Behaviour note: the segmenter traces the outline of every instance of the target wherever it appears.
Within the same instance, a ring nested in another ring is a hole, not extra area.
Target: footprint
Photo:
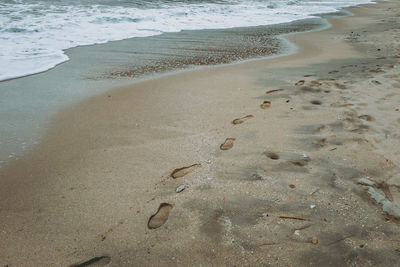
[[[383,72],[381,68],[376,68],[378,69],[373,69],[369,71],[372,73],[379,73]]]
[[[314,80],[310,82],[310,85],[313,86],[320,86],[323,84],[321,82],[317,80]]]
[[[228,150],[232,148],[235,140],[235,138],[227,138],[223,144],[221,144],[220,149],[223,150]]]
[[[269,94],[280,91],[283,91],[283,89],[276,89],[267,91],[266,90],[266,94]]]
[[[178,178],[182,177],[188,174],[194,170],[195,169],[202,166],[198,163],[196,164],[195,164],[188,166],[176,169],[171,173],[171,177],[175,179]]]
[[[333,84],[336,88],[344,90],[344,89],[348,89],[347,88],[345,85],[337,83],[338,82],[334,82]]]
[[[368,121],[373,121],[373,120],[372,116],[368,115],[362,115],[357,118]]]
[[[70,267],[84,267],[93,265],[96,266],[104,266],[111,262],[111,258],[108,256],[102,256],[98,257],[95,257],[87,261],[70,265]]]
[[[371,83],[373,83],[377,85],[381,85],[382,83],[376,80],[372,80]]]
[[[354,106],[354,104],[348,103],[342,104],[338,104],[334,103],[329,106],[339,108],[345,107],[349,107]]]
[[[264,152],[265,155],[271,159],[276,160],[278,160],[280,158],[278,154],[274,152],[270,151],[268,151]]]
[[[261,110],[262,109],[266,109],[270,107],[271,106],[271,102],[269,101],[264,101],[263,104],[260,105]]]
[[[305,81],[306,80],[301,80],[296,83],[294,84],[297,86],[299,86],[304,85]]]
[[[351,129],[348,131],[358,133],[363,133],[367,132],[370,128],[368,125],[364,125],[363,124],[359,125],[356,125],[354,129]]]
[[[320,105],[323,103],[321,101],[317,100],[313,100],[309,102],[312,104],[316,105]]]
[[[165,203],[161,203],[156,213],[150,217],[147,225],[149,229],[154,229],[158,228],[164,224],[168,219],[169,214],[173,207],[171,204]]]
[[[317,88],[315,88],[307,86],[304,86],[300,88],[300,91],[304,93],[317,93],[321,92],[321,89]]]
[[[300,160],[294,160],[290,161],[290,163],[296,166],[302,167],[307,165],[310,160],[308,159],[302,159]]]
[[[249,119],[255,117],[252,115],[248,115],[241,118],[238,118],[232,121],[232,124],[240,124],[244,122]]]

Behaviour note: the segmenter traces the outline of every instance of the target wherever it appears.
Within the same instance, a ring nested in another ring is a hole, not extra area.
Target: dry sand
[[[115,89],[66,110],[56,117],[52,128],[30,154],[0,170],[0,266],[67,266],[92,260],[88,266],[187,266],[399,266],[400,252],[399,212],[400,202],[400,27],[400,9],[397,1],[386,2],[349,9],[355,16],[329,20],[334,27],[323,31],[292,35],[287,38],[299,47],[299,52],[293,55],[180,73]],[[176,193],[178,185],[185,185],[184,191]]]

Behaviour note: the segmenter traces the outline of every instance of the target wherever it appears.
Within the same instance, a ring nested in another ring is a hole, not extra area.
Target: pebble
[[[186,188],[185,185],[181,185],[176,188],[176,193],[180,193],[181,192]]]
[[[295,230],[294,234],[298,236],[300,235],[300,230]]]
[[[317,237],[313,237],[311,241],[313,245],[314,243],[314,245],[318,244],[318,238]]]
[[[373,198],[377,203],[382,205],[382,210],[389,215],[395,217],[396,219],[400,219],[400,207],[399,207],[395,204],[391,202],[383,195],[376,191],[373,187],[369,187],[368,192],[371,198]]]
[[[314,209],[316,206],[317,205],[310,205],[310,209]]]

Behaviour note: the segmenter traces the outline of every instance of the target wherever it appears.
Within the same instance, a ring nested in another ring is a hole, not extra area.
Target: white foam
[[[303,1],[299,0],[251,1],[240,0],[230,4],[219,4],[213,3],[169,5],[165,4],[157,8],[142,8],[130,6],[84,5],[51,4],[47,1],[41,2],[26,0],[18,0],[18,2],[6,3],[0,3],[0,80],[8,79],[45,71],[69,59],[62,51],[75,46],[103,43],[114,40],[120,40],[133,37],[142,37],[156,35],[166,32],[178,32],[184,30],[213,29],[267,25],[287,22],[312,17],[312,14],[336,12],[338,8],[369,2],[368,0],[334,1]]]

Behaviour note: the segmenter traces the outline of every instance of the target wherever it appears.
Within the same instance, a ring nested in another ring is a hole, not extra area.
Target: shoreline
[[[31,146],[38,143],[42,135],[48,128],[53,117],[64,108],[74,105],[91,97],[105,92],[115,87],[127,85],[185,71],[191,71],[212,65],[219,62],[204,62],[209,60],[232,61],[243,53],[259,53],[259,57],[264,53],[284,53],[287,45],[277,36],[281,32],[299,31],[320,24],[321,19],[308,19],[303,21],[267,26],[218,30],[186,31],[179,33],[167,33],[163,35],[144,38],[137,38],[129,39],[90,46],[83,46],[66,50],[66,54],[72,59],[48,71],[18,79],[0,82],[4,97],[0,101],[0,134],[2,138],[0,157],[0,166],[18,158],[29,150]],[[226,49],[222,42],[227,38],[231,38],[238,47],[245,47],[237,53],[231,49]],[[197,48],[185,43],[190,37],[198,41]],[[266,49],[260,52],[246,51],[253,45],[258,49]],[[176,44],[181,48],[179,53],[174,53]],[[131,62],[135,62],[135,66],[131,67]],[[152,50],[161,52],[154,54]],[[248,54],[248,58],[256,55]],[[268,42],[262,46],[263,41]],[[100,53],[103,57],[98,59]]]
[[[399,239],[396,208],[400,203],[398,178],[400,159],[396,152],[400,146],[397,134],[400,126],[398,107],[400,80],[398,73],[400,52],[395,46],[400,42],[394,36],[399,10],[397,2],[391,1],[350,9],[355,16],[330,19],[331,27],[324,30],[285,36],[299,48],[297,54],[230,65],[214,66],[170,75],[117,88],[66,109],[56,117],[42,142],[20,160],[0,169],[0,191],[0,215],[4,219],[0,257],[0,264],[21,265],[73,264],[97,257],[110,266],[154,265],[221,264],[272,264],[278,266],[331,266],[373,263],[379,266],[386,266],[397,259],[395,240]],[[162,203],[169,203],[167,218],[161,216],[162,225],[153,230],[146,228]],[[173,180],[174,168],[188,170],[183,176]],[[387,211],[376,194],[380,194],[394,209]],[[175,188],[183,184],[187,187],[180,194],[175,193]],[[376,185],[360,184],[359,178],[365,178]],[[293,221],[284,217],[297,217],[305,220]],[[241,121],[236,125],[231,121],[237,118]]]
[[[201,31],[219,31],[239,29],[264,28],[273,27],[281,25],[286,25],[295,24],[302,21],[313,20],[313,19],[331,15],[336,16],[339,14],[343,17],[343,11],[347,8],[353,8],[357,6],[370,3],[360,3],[358,4],[354,4],[354,6],[348,6],[338,7],[334,8],[338,11],[327,12],[325,13],[319,13],[309,14],[307,18],[302,18],[286,22],[267,24],[266,25],[240,26],[221,28],[202,28],[196,29],[175,31],[169,32],[161,32],[157,34],[153,35],[145,36],[135,36],[119,39],[111,39],[107,41],[93,42],[95,43],[78,45],[70,47],[60,50],[62,54],[67,56],[67,52],[70,50],[77,49],[84,47],[88,47],[127,40],[138,38],[149,38],[156,37],[161,35],[170,34],[179,34],[186,31],[192,32]],[[8,78],[1,79],[0,82],[4,82],[22,78],[27,77],[34,75],[43,73],[50,70],[62,64],[67,62],[71,59],[69,58],[57,62],[59,63],[54,63],[49,66],[41,68],[41,70],[31,71],[25,74],[18,76],[11,76]]]

